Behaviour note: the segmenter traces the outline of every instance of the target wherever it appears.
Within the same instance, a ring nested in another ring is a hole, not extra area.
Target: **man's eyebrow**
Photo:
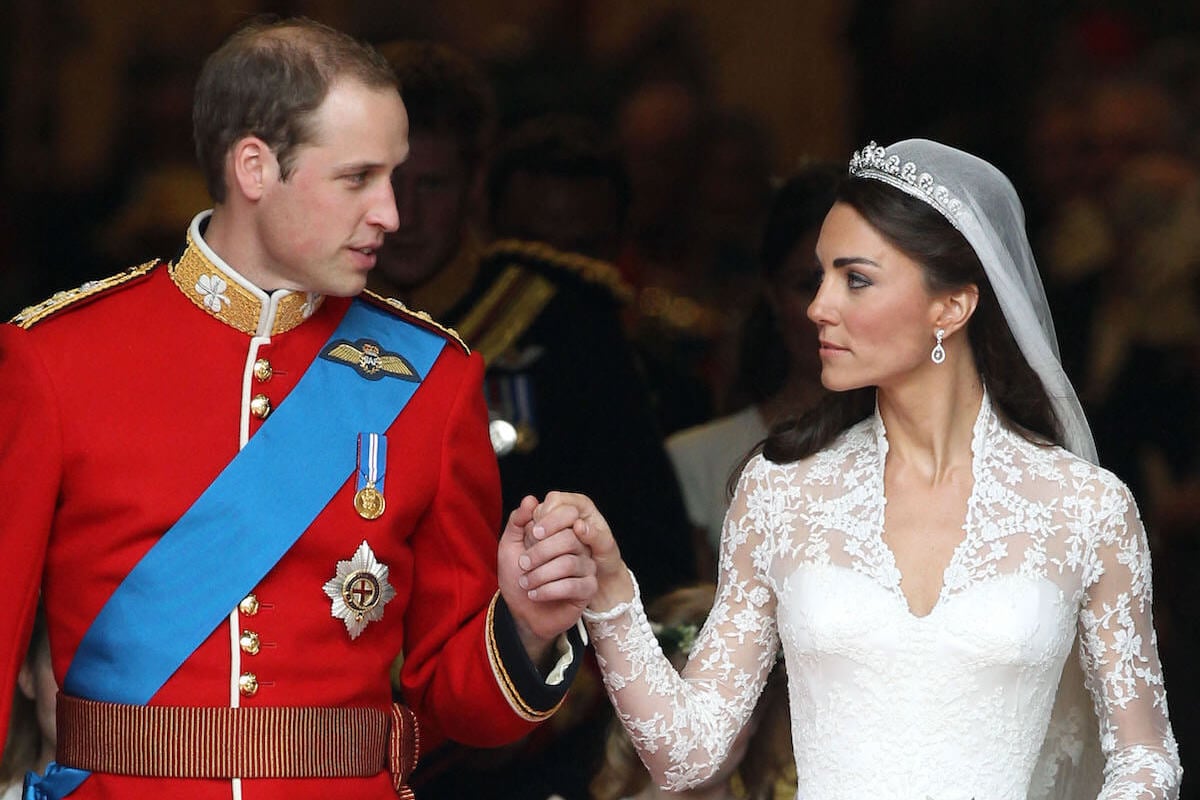
[[[384,162],[364,161],[357,161],[343,163],[335,166],[335,172],[353,172],[377,170],[385,167]]]

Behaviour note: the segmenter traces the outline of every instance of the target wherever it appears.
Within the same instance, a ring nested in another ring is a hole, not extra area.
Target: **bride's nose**
[[[813,298],[807,308],[807,317],[815,324],[820,326],[834,323],[834,310],[828,294],[828,282],[822,282],[817,288]]]

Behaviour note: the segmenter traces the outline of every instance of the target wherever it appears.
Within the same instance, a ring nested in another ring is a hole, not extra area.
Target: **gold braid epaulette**
[[[434,320],[427,312],[411,309],[399,300],[381,295],[369,290],[364,290],[361,295],[377,305],[383,305],[400,314],[414,319],[424,326],[434,328],[459,345],[466,354],[470,355],[471,349],[457,331]]]
[[[483,260],[488,261],[500,257],[513,257],[534,261],[548,266],[562,268],[575,273],[587,282],[605,287],[617,299],[623,303],[631,302],[635,294],[633,287],[623,278],[615,266],[608,262],[578,254],[565,252],[541,242],[516,239],[502,239],[491,244],[483,251]]]
[[[161,263],[155,259],[112,276],[87,282],[74,289],[60,291],[40,303],[27,307],[12,318],[9,322],[27,330],[40,321],[78,302],[118,286],[148,273]]]

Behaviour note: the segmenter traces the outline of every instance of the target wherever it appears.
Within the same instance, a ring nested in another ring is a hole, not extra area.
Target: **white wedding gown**
[[[642,755],[671,789],[692,786],[717,769],[735,733],[750,715],[781,642],[788,675],[799,797],[808,800],[1021,800],[1030,797],[1175,798],[1180,772],[1151,620],[1149,553],[1137,509],[1125,486],[1109,473],[1058,448],[1037,447],[1003,427],[985,398],[973,433],[974,479],[962,542],[953,554],[936,607],[924,618],[910,612],[892,553],[882,540],[886,436],[877,414],[846,432],[832,447],[798,464],[775,465],[758,456],[746,467],[724,527],[717,600],[681,678],[661,655],[638,599],[588,620],[609,692]],[[1099,729],[1099,751],[1089,766],[1088,745]],[[1080,665],[1095,714],[1079,686]]]

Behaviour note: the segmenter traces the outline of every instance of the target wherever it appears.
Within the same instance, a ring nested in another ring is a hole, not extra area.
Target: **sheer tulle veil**
[[[850,166],[851,175],[883,181],[927,203],[941,213],[961,232],[979,256],[1009,326],[1026,360],[1040,377],[1064,431],[1066,448],[1093,463],[1097,462],[1095,445],[1079,400],[1061,365],[1054,327],[1043,286],[1026,233],[1023,208],[1011,183],[998,169],[978,157],[929,140],[911,139],[884,148],[872,143],[853,155]]]
[[[882,148],[873,142],[854,154],[849,167],[853,176],[882,181],[930,204],[961,232],[979,256],[1008,324],[1024,356],[1041,379],[1063,429],[1066,449],[1095,464],[1097,458],[1094,441],[1080,402],[1062,366],[1047,299],[1026,233],[1024,212],[1014,187],[1004,174],[983,159],[930,140],[910,139]],[[1083,683],[1077,645],[1066,663],[1044,745],[1030,787],[1029,798],[1065,800],[1096,796],[1101,784],[1103,761],[1098,742],[1098,725]]]

